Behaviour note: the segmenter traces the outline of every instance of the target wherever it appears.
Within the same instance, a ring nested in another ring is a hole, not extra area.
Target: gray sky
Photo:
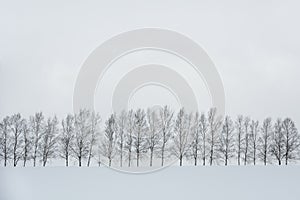
[[[298,109],[300,94],[300,80],[298,76],[300,72],[300,41],[299,12],[300,4],[295,1],[225,1],[161,1],[157,0],[147,1],[62,1],[54,0],[47,3],[40,1],[8,1],[0,0],[0,116],[20,112],[26,116],[40,110],[44,111],[48,115],[56,113],[60,116],[72,111],[72,96],[77,75],[83,62],[94,49],[109,38],[122,32],[145,27],[156,27],[170,29],[186,35],[191,38],[203,47],[214,62],[221,76],[225,88],[226,100],[226,112],[233,116],[241,113],[260,120],[265,117],[290,116],[300,125],[300,113]]]

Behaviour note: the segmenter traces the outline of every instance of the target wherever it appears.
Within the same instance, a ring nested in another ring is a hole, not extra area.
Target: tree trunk
[[[153,157],[153,149],[151,149],[150,152],[150,167],[152,167]]]
[[[33,165],[35,168],[36,164],[37,151],[37,147],[35,147],[35,149],[33,159],[34,163],[33,161]]]
[[[68,159],[68,155],[66,155],[66,159],[65,160],[67,168],[69,165]]]
[[[180,166],[182,166],[182,160],[183,158],[181,154],[179,158],[180,162]]]
[[[88,157],[87,166],[88,168],[90,166],[91,156],[91,150]]]
[[[111,167],[112,160],[113,159],[109,158],[109,167]]]
[[[211,147],[210,158],[210,165],[212,165],[213,161],[213,149]]]
[[[121,142],[120,149],[121,153],[120,151],[120,167],[122,167],[123,163],[123,144],[122,143],[124,142]]]
[[[246,149],[244,161],[244,165],[247,165],[247,149]]]
[[[285,161],[285,165],[288,165],[289,149],[290,145],[289,144],[289,132],[287,132],[286,142],[286,146]]]
[[[4,161],[4,165],[6,168],[7,164],[7,152],[3,153],[5,154],[4,157],[5,155]],[[6,150],[5,149],[5,151],[6,151]]]
[[[256,148],[254,146],[253,159],[253,164],[256,165]]]
[[[7,141],[7,136],[5,133],[4,146],[4,165],[6,168],[7,164],[7,143],[6,145]]]
[[[204,134],[203,143],[203,166],[205,166],[206,162],[206,148],[205,150],[206,146],[205,140],[205,136]]]
[[[161,166],[164,166],[164,155],[165,143],[163,142],[162,150],[161,155]]]
[[[25,138],[24,151],[24,156],[23,167],[27,166],[26,165],[28,153],[28,147],[27,149],[28,145],[27,143],[29,143],[25,141],[27,141]]]
[[[27,151],[25,149],[24,156],[23,167],[27,166],[26,165],[27,159]]]
[[[137,167],[139,167],[139,156],[140,158],[139,150],[137,150]]]
[[[131,165],[131,150],[129,150],[128,157],[128,167],[132,166]]]
[[[81,156],[77,157],[79,158],[79,167],[81,167]]]
[[[266,153],[265,151],[264,160],[264,165],[267,165],[267,162]]]
[[[16,167],[17,163],[17,151],[16,153],[17,149],[17,138],[15,137],[14,149],[13,152],[14,150],[13,157],[13,166]]]
[[[210,157],[210,164],[212,167],[213,161],[213,152],[214,154],[213,150],[214,151],[213,147],[214,149],[214,138],[213,140],[214,135],[213,137],[214,133],[212,133],[211,136],[211,142]]]
[[[240,160],[241,146],[241,134],[239,130],[238,141],[238,159],[237,157],[238,161],[238,165],[240,165]]]
[[[196,145],[196,150],[195,151],[196,153],[194,157],[194,166],[197,166],[198,153],[198,149]],[[198,141],[197,144],[198,146]]]
[[[93,142],[91,142],[89,152],[87,164],[87,167],[91,166],[90,165],[92,155],[93,147]]]

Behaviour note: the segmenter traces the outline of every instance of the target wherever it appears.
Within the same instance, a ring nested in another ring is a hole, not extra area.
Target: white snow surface
[[[0,167],[0,200],[58,200],[62,199],[66,200],[125,199],[138,200],[175,199],[182,200],[195,199],[199,200],[203,199],[208,200],[218,199],[243,200],[277,199],[300,200],[300,194],[299,186],[300,180],[300,166],[230,166],[226,167],[222,166],[217,166],[179,167],[173,166],[152,173],[144,174],[132,174],[124,173],[112,170],[105,167],[50,167],[4,168]]]

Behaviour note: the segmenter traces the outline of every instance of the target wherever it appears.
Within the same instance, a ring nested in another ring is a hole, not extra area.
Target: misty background
[[[259,120],[269,116],[274,118],[288,116],[295,120],[297,125],[300,124],[300,113],[298,109],[300,94],[299,84],[300,60],[300,41],[299,12],[300,4],[296,1],[228,1],[224,2],[202,1],[128,1],[51,1],[47,2],[33,1],[1,1],[0,12],[0,117],[19,112],[26,117],[38,111],[42,111],[47,115],[54,115],[63,116],[72,111],[72,99],[75,82],[82,64],[92,51],[106,40],[117,34],[134,29],[148,27],[155,27],[173,30],[188,36],[203,47],[215,64],[223,81],[226,97],[226,113],[232,116],[243,114]]]

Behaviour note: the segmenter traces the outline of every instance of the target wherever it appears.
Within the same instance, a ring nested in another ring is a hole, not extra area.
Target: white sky
[[[94,49],[109,38],[122,32],[145,27],[159,27],[173,30],[188,36],[202,46],[214,62],[222,78],[225,89],[226,99],[226,112],[233,116],[241,113],[259,119],[269,116],[275,118],[279,116],[290,116],[300,125],[299,99],[300,95],[300,38],[299,15],[300,4],[296,1],[174,1],[163,1],[159,0],[145,1],[63,1],[53,0],[46,3],[42,1],[8,1],[0,0],[0,117],[9,114],[20,112],[26,116],[42,109],[48,115],[56,113],[60,116],[72,111],[72,96],[77,75],[83,62]]]

